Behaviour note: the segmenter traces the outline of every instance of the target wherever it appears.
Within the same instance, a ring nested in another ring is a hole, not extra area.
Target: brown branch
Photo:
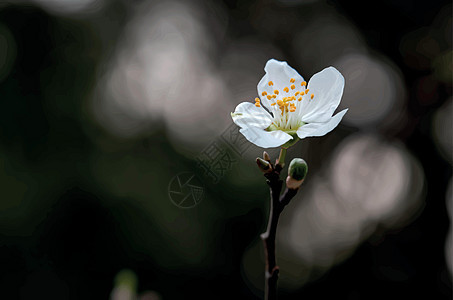
[[[276,238],[276,233],[279,217],[284,208],[296,194],[298,189],[290,189],[286,188],[284,193],[280,196],[282,188],[283,182],[280,178],[280,172],[282,168],[278,162],[275,167],[271,171],[264,174],[268,181],[266,181],[270,188],[270,210],[267,230],[261,236],[264,246],[266,264],[265,275],[265,300],[272,300],[277,298],[277,284],[279,269],[278,265],[276,263],[275,242]]]

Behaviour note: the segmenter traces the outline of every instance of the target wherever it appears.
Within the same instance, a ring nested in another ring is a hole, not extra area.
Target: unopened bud
[[[308,166],[306,162],[303,159],[299,158],[294,158],[291,162],[289,166],[288,171],[289,176],[297,181],[303,180],[306,176],[308,172]]]
[[[263,153],[263,157],[265,161],[266,159],[266,161],[270,162],[270,160],[271,160],[269,155],[265,150]]]
[[[272,170],[270,162],[267,161],[259,157],[257,157],[256,160],[256,162],[258,166],[263,172],[267,173],[271,171]]]
[[[286,184],[287,188],[292,189],[297,189],[300,187],[304,180],[308,171],[308,166],[306,162],[302,159],[300,158],[294,158],[291,162],[288,169],[288,174],[289,174],[286,180]]]

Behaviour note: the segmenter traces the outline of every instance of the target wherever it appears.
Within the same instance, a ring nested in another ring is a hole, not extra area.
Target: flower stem
[[[283,168],[285,164],[285,160],[287,149],[283,148],[281,148],[280,152],[279,157],[276,164],[281,166],[281,168]]]

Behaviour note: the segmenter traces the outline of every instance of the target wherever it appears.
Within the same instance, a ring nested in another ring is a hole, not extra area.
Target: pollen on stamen
[[[308,96],[309,89],[306,89],[305,94],[307,94]]]
[[[274,94],[278,95],[279,93],[279,91],[278,90],[274,90]]]
[[[295,96],[298,96],[300,93],[298,90],[295,94]]]
[[[270,100],[272,99],[272,96],[271,95],[267,95],[267,99]]]
[[[255,102],[260,102],[260,100],[257,96],[257,98],[255,98]]]
[[[306,86],[306,82],[304,80],[301,84],[301,86]]]
[[[273,96],[272,94],[272,98],[276,99],[274,98],[278,97],[274,94]]]
[[[286,92],[289,92],[289,88],[287,87],[286,86],[283,90]]]
[[[310,98],[313,99],[314,98],[314,94],[311,94]]]
[[[276,105],[276,103],[271,103],[271,107],[272,106]]]
[[[298,99],[298,101],[301,101],[302,99],[301,95]]]
[[[265,92],[264,90],[262,93],[262,96],[266,96],[267,94],[266,90]]]
[[[291,87],[291,89],[295,89],[295,85],[293,84],[289,87]]]
[[[295,81],[294,77],[293,79],[292,77],[290,80],[291,83],[294,83]]]
[[[272,86],[273,84],[272,80],[271,82],[270,80],[268,83],[269,86]]]
[[[255,105],[256,107],[260,107],[261,106],[260,103],[256,102]]]
[[[303,96],[303,95],[306,93],[302,92],[299,94]]]

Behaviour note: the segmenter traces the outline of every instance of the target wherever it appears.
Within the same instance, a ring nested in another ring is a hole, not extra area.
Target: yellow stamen
[[[267,99],[269,100],[273,98],[272,97],[271,95],[267,95]]]
[[[298,96],[300,93],[298,90],[295,94],[295,96]]]
[[[304,80],[301,84],[301,86],[306,86],[306,82]]]
[[[264,90],[262,93],[262,96],[266,96],[267,94],[266,90],[265,92]]]
[[[286,92],[289,92],[289,88],[287,87],[286,86],[283,90]]]
[[[275,94],[271,96],[273,97],[271,98],[274,98],[275,100],[276,96]]]
[[[274,90],[274,94],[278,95],[279,93],[279,91],[278,90]]]
[[[310,98],[313,99],[314,98],[314,94],[311,94]]]
[[[305,94],[308,94],[309,90],[310,89],[306,89]]]
[[[260,103],[256,102],[258,103],[255,103],[255,105],[256,107],[260,107]]]
[[[290,80],[291,83],[294,83],[295,81],[294,77],[293,79],[292,77]]]
[[[255,98],[256,103],[257,102],[260,102],[260,99],[259,98]]]
[[[277,104],[280,106],[282,106],[284,102],[281,100],[277,100]]]
[[[306,93],[302,92],[299,94],[303,96],[303,95]]]
[[[291,89],[295,89],[295,85],[293,84],[289,87],[291,87]]]
[[[271,82],[270,80],[268,83],[269,86],[272,86],[273,84],[272,80]]]
[[[301,101],[302,99],[301,95],[298,99],[298,101]]]
[[[276,103],[271,103],[271,107],[272,106],[276,105]]]

